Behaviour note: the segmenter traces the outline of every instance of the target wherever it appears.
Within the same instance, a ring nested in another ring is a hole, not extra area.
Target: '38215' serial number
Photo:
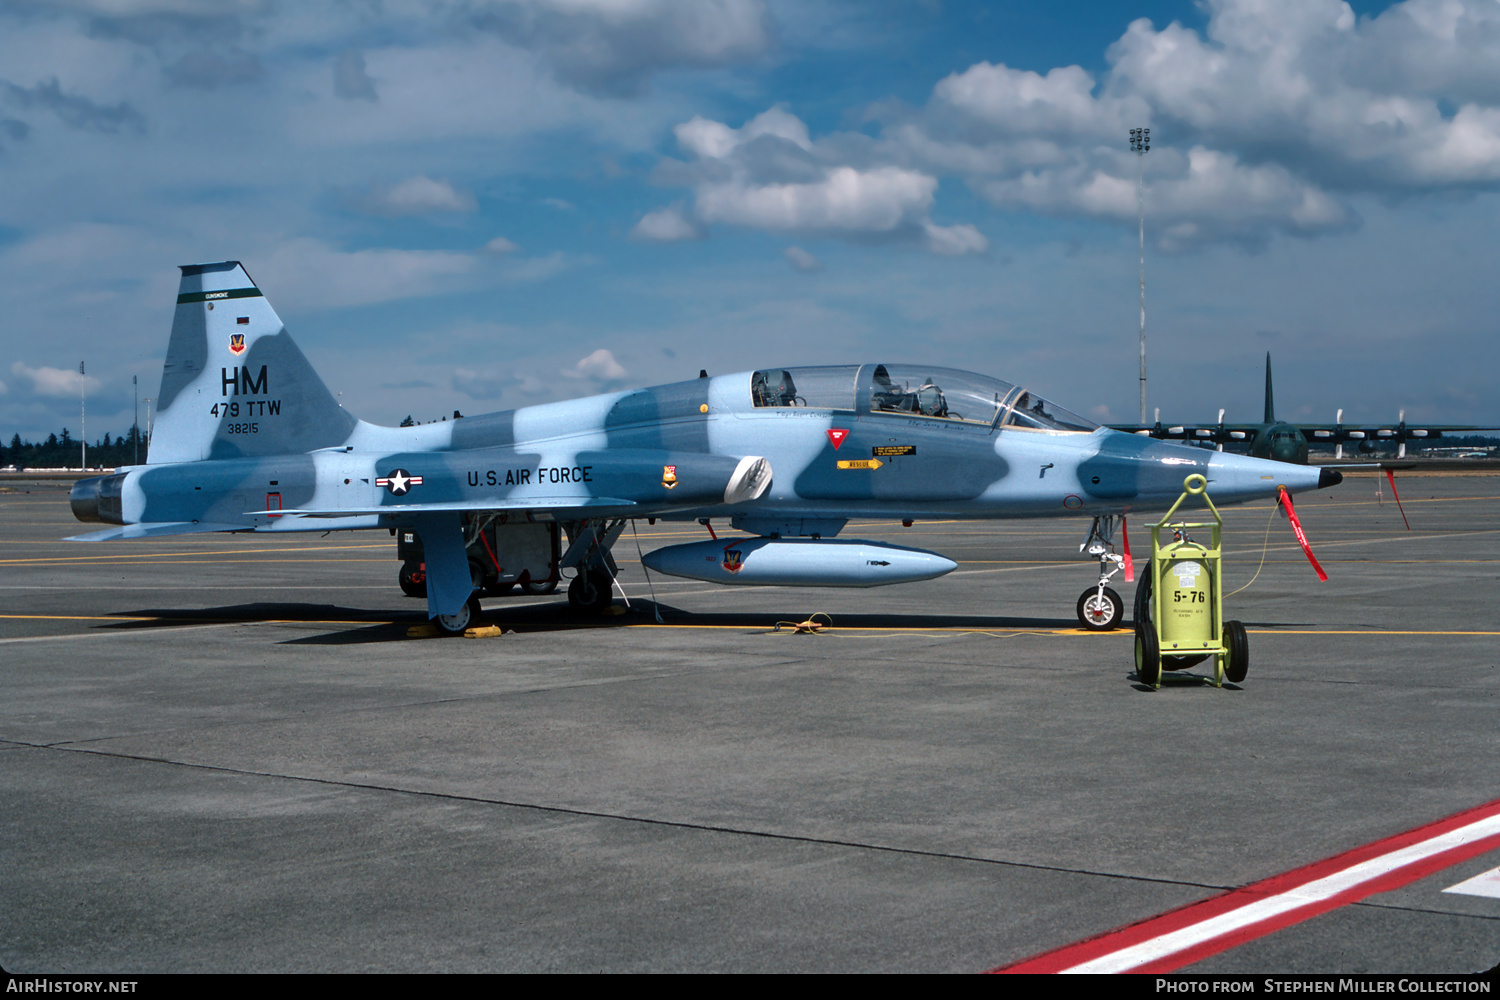
[[[248,423],[227,423],[223,426],[226,434],[253,434],[258,433],[258,422],[252,422]]]

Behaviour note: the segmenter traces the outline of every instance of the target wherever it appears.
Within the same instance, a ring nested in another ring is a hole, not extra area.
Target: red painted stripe
[[[994,973],[1053,973],[1201,922],[1259,899],[1279,894],[1363,862],[1407,847],[1500,812],[1500,800],[1495,800],[1454,815],[1245,886],[1211,898],[1008,965],[989,970]],[[1168,972],[1379,892],[1392,890],[1500,846],[1500,835],[1468,843],[1388,873],[1327,900],[1312,901],[1306,906],[1198,945],[1138,968],[1137,972]]]

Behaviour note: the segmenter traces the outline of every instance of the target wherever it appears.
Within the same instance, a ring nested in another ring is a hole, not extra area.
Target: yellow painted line
[[[134,617],[130,616],[74,616],[52,615],[0,615],[0,619],[37,620],[66,620],[89,621],[154,621],[163,619],[153,616]]]
[[[1310,629],[1306,630],[1276,629],[1247,629],[1247,633],[1273,635],[1352,635],[1382,637],[1407,635],[1426,636],[1500,636],[1500,631],[1431,630],[1427,631],[1408,630],[1330,630]]]

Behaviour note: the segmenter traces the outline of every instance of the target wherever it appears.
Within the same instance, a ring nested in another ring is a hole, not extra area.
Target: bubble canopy
[[[965,371],[930,366],[877,364],[858,366],[832,366],[758,370],[751,375],[751,398],[755,407],[801,407],[854,411],[862,413],[936,419],[984,426],[1059,432],[1092,432],[1098,425],[1027,390],[1004,381]]]

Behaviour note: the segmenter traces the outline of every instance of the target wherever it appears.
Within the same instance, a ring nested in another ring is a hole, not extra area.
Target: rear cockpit
[[[755,408],[798,407],[852,411],[861,414],[930,418],[988,427],[1089,433],[1098,428],[1096,424],[1013,384],[973,373],[943,368],[879,364],[759,370],[751,374],[751,401]]]

